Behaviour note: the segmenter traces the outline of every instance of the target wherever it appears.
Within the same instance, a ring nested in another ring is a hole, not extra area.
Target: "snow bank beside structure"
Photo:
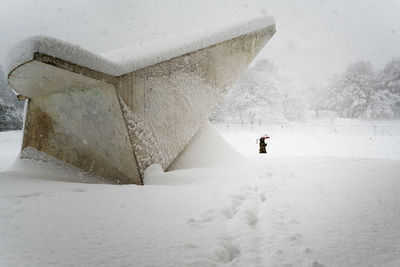
[[[227,89],[250,63],[276,31],[271,17],[263,17],[231,26],[218,28],[212,31],[206,30],[185,34],[165,40],[119,50],[103,55],[97,55],[78,47],[50,37],[33,37],[15,46],[8,59],[9,83],[16,92],[29,99],[27,109],[21,157],[30,158],[32,154],[23,152],[32,148],[84,170],[120,183],[132,183],[141,184],[144,170],[152,164],[160,164],[165,171],[188,144],[207,118],[208,114],[224,95]]]
[[[169,170],[174,170],[194,168],[211,168],[226,167],[234,165],[240,165],[244,159],[239,152],[232,147],[217,131],[209,122],[206,122],[191,141],[184,151],[180,154],[174,162],[169,168]]]

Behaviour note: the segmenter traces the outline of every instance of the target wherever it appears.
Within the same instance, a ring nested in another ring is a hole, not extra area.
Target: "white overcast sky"
[[[393,57],[400,56],[400,0],[255,0],[249,1],[229,0],[200,0],[196,1],[174,0],[120,0],[116,1],[100,0],[0,0],[0,58],[4,56],[7,50],[16,42],[28,36],[40,34],[50,35],[79,45],[95,52],[102,52],[155,38],[162,38],[168,35],[191,30],[198,27],[210,27],[220,23],[224,24],[264,13],[276,17],[277,33],[258,58],[268,57],[278,64],[282,71],[291,76],[316,81],[323,79],[335,72],[341,71],[349,62],[361,59],[370,61],[379,68]]]

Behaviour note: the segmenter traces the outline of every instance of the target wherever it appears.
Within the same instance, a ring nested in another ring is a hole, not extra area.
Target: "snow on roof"
[[[5,69],[8,74],[15,68],[24,63],[33,59],[35,51],[41,53],[51,56],[104,73],[115,76],[119,76],[169,59],[195,51],[242,35],[260,30],[274,24],[274,19],[269,16],[262,16],[227,26],[226,25],[212,28],[208,28],[186,33],[184,33],[161,40],[157,40],[115,50],[102,54],[96,54],[80,47],[52,37],[44,36],[36,36],[28,38],[16,44],[9,52],[5,62]]]

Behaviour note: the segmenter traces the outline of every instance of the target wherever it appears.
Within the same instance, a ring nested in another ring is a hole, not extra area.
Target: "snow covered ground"
[[[50,166],[35,162],[19,161],[8,167],[17,156],[22,132],[0,132],[0,169],[7,168],[0,175],[0,266],[253,266],[400,266],[400,122],[366,122],[343,120],[330,124],[268,125],[261,126],[215,125],[219,132],[229,144],[242,153],[241,157],[221,142],[214,143],[215,132],[208,130],[196,140],[187,155],[167,173],[163,173],[154,165],[146,173],[145,186],[100,184],[92,177],[70,170],[66,170],[55,164]],[[256,138],[265,132],[271,136],[266,155],[258,155]],[[201,157],[203,150],[210,151],[207,158]]]

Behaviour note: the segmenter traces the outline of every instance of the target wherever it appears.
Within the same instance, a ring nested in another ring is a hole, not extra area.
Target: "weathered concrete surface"
[[[251,33],[156,64],[118,77],[102,73],[42,54],[36,54],[35,59],[16,68],[9,74],[9,84],[19,93],[29,98],[24,133],[23,151],[27,148],[33,148],[80,168],[117,182],[142,184],[141,175],[150,164],[159,163],[166,170],[197,132],[211,110],[224,96],[227,89],[260,51],[276,31],[273,25],[256,32]],[[32,157],[32,153],[26,153],[25,157]]]
[[[119,183],[142,183],[138,170],[116,92],[113,85],[36,61],[32,61],[21,66],[12,73],[11,84],[14,88],[19,88],[29,97],[24,128],[24,134],[21,157],[36,158],[31,148],[45,153],[67,163]]]
[[[128,128],[141,171],[153,163],[160,163],[164,170],[169,166],[197,132],[211,110],[224,96],[228,87],[236,80],[238,76],[250,63],[274,33],[274,28],[271,27],[259,32],[249,34],[203,49],[149,67],[120,77],[117,81],[116,88],[123,101],[126,105],[124,109],[124,116],[128,123]]]

